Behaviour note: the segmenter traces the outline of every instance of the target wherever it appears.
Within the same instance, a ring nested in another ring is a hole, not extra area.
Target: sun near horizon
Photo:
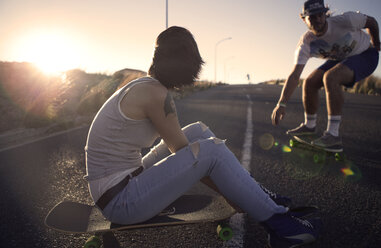
[[[80,52],[79,52],[81,44],[72,36],[68,33],[57,30],[35,30],[20,37],[18,42],[14,44],[14,48],[17,52],[18,56],[18,60],[32,63],[38,67],[43,72],[50,75],[76,68],[80,67],[80,63],[81,59],[79,58]]]

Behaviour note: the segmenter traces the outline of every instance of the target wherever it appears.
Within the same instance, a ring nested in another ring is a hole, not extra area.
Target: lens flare
[[[294,149],[286,145],[282,145],[282,151],[284,168],[287,175],[294,179],[299,180],[307,180],[320,175],[321,174],[324,163],[318,163],[315,161],[314,154],[310,151],[296,148]]]
[[[349,168],[342,168],[341,171],[345,176],[353,176],[354,174],[354,172]]]
[[[343,175],[345,180],[351,182],[355,182],[361,180],[362,176],[362,173],[359,167],[357,167],[355,163],[353,161],[345,160],[345,165],[341,168],[340,169],[341,175]]]
[[[268,133],[266,133],[262,135],[259,139],[259,144],[261,148],[265,150],[269,150],[273,147],[274,143],[274,137],[270,134]]]
[[[292,151],[293,150],[289,147],[285,145],[283,145],[282,150],[284,152],[288,153]]]

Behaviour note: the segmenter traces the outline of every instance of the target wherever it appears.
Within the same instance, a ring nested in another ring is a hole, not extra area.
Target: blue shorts
[[[354,73],[354,81],[343,85],[346,87],[352,87],[357,82],[367,77],[373,73],[377,67],[379,59],[379,53],[377,49],[371,47],[365,51],[360,54],[352,56],[340,61],[334,60],[328,60],[322,65],[318,68],[324,71],[327,71],[339,63],[343,64],[350,68]]]

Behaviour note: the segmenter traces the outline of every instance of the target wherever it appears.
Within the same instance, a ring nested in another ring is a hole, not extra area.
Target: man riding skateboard
[[[299,127],[286,131],[291,136],[310,135],[315,134],[315,130],[319,103],[319,89],[324,86],[328,116],[327,128],[322,137],[312,141],[312,145],[325,149],[334,146],[341,146],[342,142],[339,132],[342,112],[343,96],[341,86],[352,87],[357,82],[371,75],[377,67],[379,58],[380,44],[378,23],[373,17],[357,12],[347,12],[333,17],[328,14],[328,9],[324,4],[324,0],[309,0],[304,3],[303,12],[299,15],[306,24],[309,30],[302,35],[295,53],[295,65],[284,85],[278,103],[272,113],[272,123],[276,126],[286,113],[286,104],[297,86],[302,72],[309,58],[314,57],[326,59],[327,61],[309,75],[303,84],[303,101],[305,121]],[[364,32],[363,29],[367,29],[368,33]]]

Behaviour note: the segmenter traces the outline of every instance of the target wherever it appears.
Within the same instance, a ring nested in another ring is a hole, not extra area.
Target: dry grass
[[[381,78],[375,76],[371,76],[355,84],[353,88],[348,90],[349,92],[354,93],[364,94],[373,95],[381,95]]]
[[[108,97],[121,85],[126,81],[130,81],[138,77],[145,75],[145,72],[128,69],[116,72],[112,75],[108,75],[97,73],[88,73],[77,69],[68,71],[59,76],[47,76],[40,71],[30,63],[20,63],[0,62],[0,112],[2,116],[0,123],[0,132],[16,128],[37,128],[54,124],[59,129],[71,127],[75,121],[82,116],[90,116],[94,114]]]
[[[172,90],[176,99],[179,99],[187,96],[188,95],[192,94],[192,93],[208,89],[215,86],[220,85],[224,85],[221,83],[216,84],[208,81],[197,81],[191,86],[186,86],[179,89]]]
[[[0,112],[2,116],[0,123],[0,133],[11,129],[20,128],[37,128],[47,126],[53,126],[51,130],[56,131],[69,128],[79,122],[89,122],[102,105],[116,90],[132,80],[147,75],[142,71],[126,69],[115,72],[112,76],[98,73],[88,73],[77,69],[68,71],[59,76],[50,77],[45,75],[36,68],[31,63],[20,63],[0,62]],[[201,81],[203,82],[196,82],[194,86],[189,86],[182,89],[175,90],[175,95],[179,98],[183,97],[196,91],[207,89],[215,85],[210,82]]]
[[[351,88],[347,88],[346,91],[352,93],[362,94],[373,95],[381,95],[381,78],[372,75],[358,82]],[[283,79],[277,79],[275,80],[270,80],[262,83],[268,84],[275,85],[284,85],[285,80]],[[301,87],[303,82],[302,78],[299,82],[298,86]]]

